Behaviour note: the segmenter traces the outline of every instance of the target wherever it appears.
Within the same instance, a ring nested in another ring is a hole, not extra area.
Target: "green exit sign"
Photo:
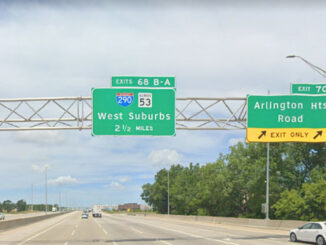
[[[326,142],[326,95],[289,95],[267,96],[257,96],[249,95],[247,98],[248,119],[247,120],[247,141],[250,142]]]
[[[136,135],[159,136],[175,136],[175,89],[169,89],[122,88],[96,88],[92,90],[93,100],[93,122],[92,135]]]
[[[326,84],[312,84],[296,83],[292,83],[291,86],[291,93],[294,94],[326,94]]]
[[[175,88],[175,79],[174,77],[170,77],[162,76],[163,77],[157,76],[113,76],[112,79],[112,87],[136,87],[145,88],[143,87],[152,88]]]

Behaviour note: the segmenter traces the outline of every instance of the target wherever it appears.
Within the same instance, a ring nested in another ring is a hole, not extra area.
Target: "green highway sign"
[[[126,87],[155,88],[175,88],[175,79],[174,77],[170,77],[144,76],[113,76],[112,79],[112,87]]]
[[[292,83],[291,86],[291,93],[294,94],[326,94],[326,84],[310,84],[296,83]]]
[[[320,95],[282,95],[278,96],[247,96],[248,101],[247,138],[247,142],[326,142],[326,96]]]
[[[164,136],[175,136],[175,89],[158,89],[124,88],[96,88],[92,90],[93,100],[93,124],[92,135],[141,135]]]

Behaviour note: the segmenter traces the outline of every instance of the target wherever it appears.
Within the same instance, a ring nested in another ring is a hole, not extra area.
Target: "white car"
[[[5,215],[2,213],[0,213],[0,220],[5,220]]]
[[[318,245],[325,245],[326,235],[326,221],[324,222],[314,222],[306,224],[296,229],[290,231],[290,240],[293,242],[299,241],[310,242],[314,242]]]

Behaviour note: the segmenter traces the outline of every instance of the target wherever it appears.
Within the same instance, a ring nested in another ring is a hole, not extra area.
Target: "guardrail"
[[[44,215],[29,217],[16,219],[10,220],[1,221],[0,224],[0,231],[3,231],[15,228],[33,223],[44,220],[50,218],[54,217],[68,213],[69,212],[58,212],[60,213],[56,213]]]
[[[197,216],[175,215],[154,214],[152,213],[148,214],[144,213],[134,213],[134,215],[141,216],[157,217],[162,218],[178,220],[183,221],[193,221],[207,223],[234,225],[251,227],[262,228],[267,228],[277,230],[284,230],[289,231],[290,229],[294,229],[299,227],[308,222],[307,221],[287,220],[277,220],[255,219],[244,218],[224,217],[202,216]]]

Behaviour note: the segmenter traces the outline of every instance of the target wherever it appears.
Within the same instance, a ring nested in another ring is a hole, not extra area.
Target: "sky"
[[[126,75],[176,76],[177,97],[244,97],[248,94],[276,94],[288,94],[291,82],[326,82],[324,78],[298,59],[285,59],[288,54],[299,55],[324,69],[326,65],[326,34],[324,30],[326,21],[326,5],[319,1],[119,1],[39,1],[0,1],[0,98],[56,97],[67,96],[90,96],[92,87],[109,87],[111,76]],[[60,192],[63,205],[78,206],[90,206],[96,203],[115,204],[130,202],[144,203],[140,197],[142,184],[153,183],[156,171],[175,162],[187,166],[190,162],[203,164],[216,161],[220,153],[227,153],[230,146],[245,139],[245,130],[229,131],[177,131],[176,137],[92,137],[90,130],[72,131],[46,131],[0,132],[0,201],[25,199],[30,204],[33,185],[33,203],[44,203],[44,168],[48,169],[50,203],[58,203]]]

